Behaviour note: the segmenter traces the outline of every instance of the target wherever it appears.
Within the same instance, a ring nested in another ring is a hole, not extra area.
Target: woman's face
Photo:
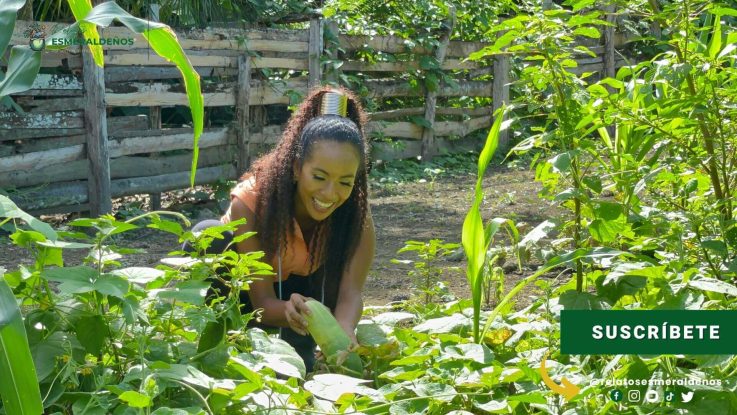
[[[312,145],[311,153],[300,167],[298,162],[294,167],[297,182],[296,187],[295,209],[296,217],[301,226],[308,224],[312,221],[322,221],[328,217],[349,198],[352,192],[360,161],[356,149],[350,143],[341,143],[330,140],[317,140]]]

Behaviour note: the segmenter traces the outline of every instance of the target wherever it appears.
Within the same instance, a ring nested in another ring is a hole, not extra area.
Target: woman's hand
[[[304,304],[309,298],[293,292],[285,305],[285,318],[291,329],[302,335],[308,335],[307,326],[307,322],[303,315],[310,314],[310,309]]]

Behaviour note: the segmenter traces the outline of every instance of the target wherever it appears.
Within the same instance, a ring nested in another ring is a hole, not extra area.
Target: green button
[[[562,310],[561,315],[561,352],[565,354],[586,354],[595,355],[618,354],[737,354],[737,311],[718,310]]]

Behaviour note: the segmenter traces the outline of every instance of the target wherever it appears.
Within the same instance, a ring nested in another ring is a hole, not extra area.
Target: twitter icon
[[[687,403],[691,401],[693,397],[694,393],[693,391],[689,391],[687,392],[682,392],[681,394],[682,402]]]

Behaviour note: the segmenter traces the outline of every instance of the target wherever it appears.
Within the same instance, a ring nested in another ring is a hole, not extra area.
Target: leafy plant
[[[437,239],[432,239],[426,242],[416,241],[406,241],[404,246],[396,253],[413,252],[421,259],[419,261],[405,260],[406,261],[393,260],[392,262],[412,263],[414,269],[409,274],[413,281],[413,286],[424,295],[423,304],[432,304],[435,298],[441,294],[441,290],[442,284],[441,277],[443,270],[436,265],[437,260],[454,252],[461,245],[453,243],[445,243],[441,240]]]

